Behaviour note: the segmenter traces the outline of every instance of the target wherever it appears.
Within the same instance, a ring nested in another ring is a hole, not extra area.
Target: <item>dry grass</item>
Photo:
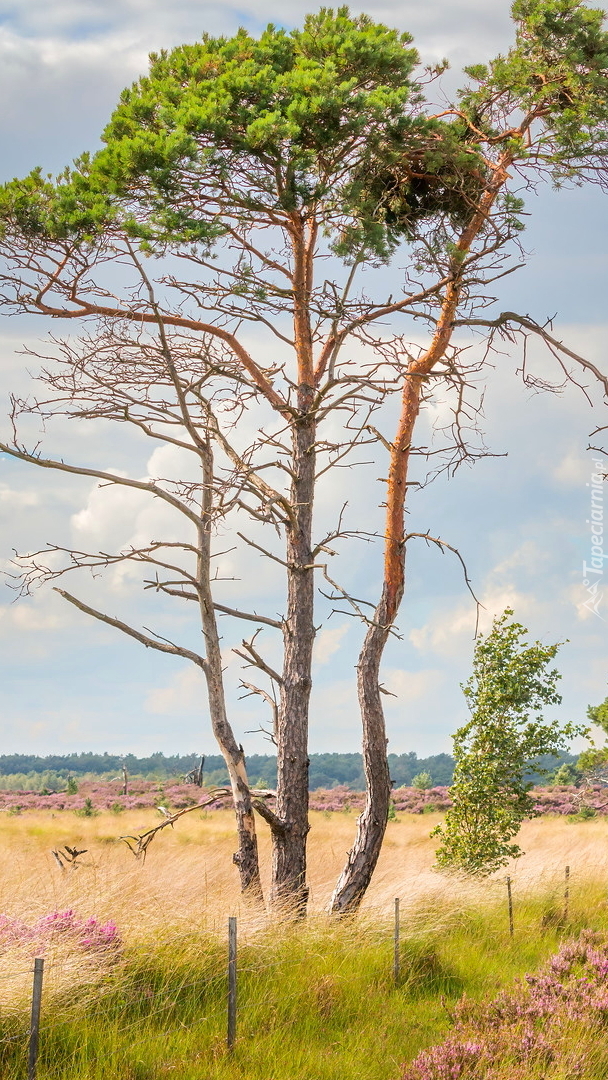
[[[135,834],[158,822],[158,813],[144,810],[81,819],[70,813],[54,816],[44,812],[32,812],[0,820],[0,911],[30,921],[50,911],[73,907],[83,914],[117,921],[126,937],[131,941],[166,928],[168,915],[173,927],[195,923],[209,931],[224,928],[228,914],[241,915],[243,927],[258,928],[261,915],[244,906],[238,892],[238,875],[231,858],[236,845],[231,812],[194,813],[183,818],[173,830],[164,830],[151,846],[145,863],[138,862],[118,838],[119,834]],[[527,853],[502,873],[482,882],[456,880],[432,871],[435,842],[428,837],[439,815],[404,815],[389,824],[383,851],[363,909],[370,914],[388,910],[397,895],[406,908],[457,902],[459,896],[465,905],[502,893],[505,874],[511,874],[516,892],[539,893],[562,881],[566,864],[570,866],[573,885],[590,880],[608,880],[608,819],[598,818],[583,822],[546,817],[525,823],[518,841]],[[312,913],[324,911],[354,835],[355,812],[313,813],[309,845],[309,871]],[[60,872],[50,850],[67,844],[88,849],[77,871]],[[260,830],[261,859],[268,889],[269,842],[266,828]]]
[[[224,937],[227,915],[238,914],[240,939],[250,939],[268,924],[265,914],[245,903],[239,893],[237,871],[233,864],[234,830],[231,812],[194,813],[183,818],[173,830],[167,828],[154,840],[145,863],[138,862],[117,836],[137,833],[159,821],[155,811],[135,811],[117,816],[109,813],[90,818],[34,812],[2,819],[0,835],[0,911],[29,923],[53,911],[72,908],[81,916],[115,921],[126,944],[133,946],[197,931]],[[584,822],[569,822],[563,818],[543,818],[525,823],[519,840],[527,854],[503,873],[482,881],[447,878],[432,870],[435,844],[429,837],[436,815],[404,815],[389,825],[381,858],[363,907],[363,919],[383,922],[390,918],[394,897],[399,895],[406,922],[442,920],[445,913],[503,901],[505,872],[512,876],[515,901],[561,891],[565,866],[569,864],[573,897],[592,882],[608,881],[608,820],[599,818]],[[313,814],[309,846],[311,914],[323,914],[354,832],[355,813]],[[67,844],[88,849],[78,870],[59,871],[50,849]],[[260,836],[261,860],[267,874],[270,852],[267,830]],[[13,950],[12,967],[23,968],[19,950]]]
[[[264,913],[243,903],[232,858],[235,842],[231,812],[192,813],[157,837],[142,865],[116,837],[140,832],[160,820],[153,810],[83,818],[70,813],[31,812],[0,818],[0,911],[31,923],[52,911],[72,908],[81,916],[116,921],[126,947],[122,962],[112,970],[57,947],[48,958],[45,992],[47,1064],[43,1063],[41,1078],[101,1080],[99,1054],[112,1061],[112,1080],[145,1080],[163,1075],[162,1060],[184,1080],[199,1080],[203,1074],[189,1064],[195,1051],[206,1063],[205,1080],[270,1076],[275,1080],[311,1080],[359,1077],[361,1054],[373,1057],[366,1079],[398,1077],[399,1063],[445,1032],[449,1019],[439,1003],[441,994],[486,996],[517,975],[535,969],[559,940],[565,865],[571,871],[570,926],[608,923],[605,882],[608,878],[608,819],[571,823],[562,818],[544,818],[526,823],[519,841],[528,854],[494,879],[478,882],[447,878],[432,871],[434,842],[428,837],[438,815],[403,816],[391,823],[375,877],[357,922],[329,920],[324,912],[355,830],[355,812],[313,813],[309,852],[312,917],[304,927],[277,932]],[[223,1046],[226,918],[238,914],[245,1012],[240,1022],[239,1070],[225,1058]],[[3,955],[0,983],[2,1011],[10,1030],[22,1030],[31,983],[31,957],[18,947]],[[395,895],[402,904],[404,987],[397,995],[391,982],[391,917]],[[67,844],[88,849],[78,870],[59,871],[50,849]],[[514,881],[516,943],[509,939],[504,878],[507,871]],[[269,867],[269,842],[265,828],[260,836],[262,865]],[[22,1057],[5,1062],[6,1077],[20,1076]],[[135,1054],[130,1036],[136,1029],[144,1047]],[[403,994],[411,1001],[404,1013]]]

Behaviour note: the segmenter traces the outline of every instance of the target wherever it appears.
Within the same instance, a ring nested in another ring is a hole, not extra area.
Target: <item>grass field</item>
[[[449,1031],[451,1006],[462,994],[485,999],[526,972],[533,972],[557,948],[560,938],[587,926],[608,930],[608,819],[579,822],[550,817],[526,823],[519,841],[527,854],[508,870],[513,882],[515,937],[510,939],[504,874],[476,884],[433,873],[432,815],[401,815],[389,825],[384,852],[363,909],[355,920],[333,921],[323,913],[354,831],[355,813],[313,814],[310,841],[311,916],[306,924],[273,926],[265,914],[242,903],[231,856],[235,843],[230,812],[192,813],[156,838],[143,865],[116,838],[121,833],[137,833],[159,820],[148,810],[83,818],[71,814],[28,813],[0,819],[0,912],[30,924],[51,912],[72,909],[81,916],[116,922],[124,945],[121,954],[109,961],[57,941],[47,949],[38,1080],[153,1080],[170,1075],[185,1080],[398,1080],[405,1062]],[[31,986],[31,944],[16,943],[2,952],[0,966],[0,1074],[4,1080],[24,1077],[28,998]],[[239,1009],[237,1045],[230,1056],[226,1051],[226,927],[228,915],[239,916]],[[394,897],[400,896],[402,916],[401,985],[392,984],[392,914]],[[78,870],[60,872],[50,849],[67,844],[88,849]],[[569,926],[561,926],[565,865],[570,867]],[[262,861],[268,863],[268,840],[262,833]]]

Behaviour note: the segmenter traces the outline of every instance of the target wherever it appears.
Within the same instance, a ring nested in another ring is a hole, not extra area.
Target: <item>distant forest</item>
[[[164,780],[182,777],[200,763],[200,754],[166,756],[160,752],[141,758],[131,754],[123,755],[80,753],[81,754],[39,756],[26,754],[0,755],[0,777],[29,778],[36,774],[54,774],[58,777],[83,776],[111,779],[120,775],[124,763],[131,776]],[[326,753],[310,755],[310,789],[329,788],[344,785],[354,791],[365,789],[361,754]],[[415,776],[423,772],[430,774],[434,786],[449,786],[452,782],[454,759],[446,753],[419,758],[415,752],[388,755],[394,787],[409,786]],[[248,773],[253,786],[275,787],[276,782],[276,756],[254,755],[247,757]],[[203,784],[223,784],[229,782],[223,759],[220,755],[205,756]],[[563,753],[559,758],[544,759],[538,764],[552,772],[563,763],[575,763],[578,757]],[[529,775],[534,783],[542,783],[547,777],[535,772]]]

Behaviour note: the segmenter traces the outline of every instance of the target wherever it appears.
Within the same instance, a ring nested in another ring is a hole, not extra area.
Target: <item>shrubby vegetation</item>
[[[463,688],[472,717],[454,735],[455,771],[450,794],[454,805],[448,810],[444,824],[437,827],[434,833],[441,841],[437,854],[437,868],[481,875],[490,874],[523,852],[512,842],[525,818],[536,816],[536,807],[525,772],[543,755],[560,752],[574,736],[586,732],[582,726],[543,720],[542,709],[562,702],[556,687],[561,676],[552,665],[560,644],[546,646],[538,641],[527,644],[527,629],[512,620],[513,610],[508,609],[493,622],[489,635],[478,639],[475,649],[472,676]]]
[[[587,931],[578,940],[564,944],[536,976],[527,975],[526,979],[489,1002],[473,1002],[464,998],[455,1006],[453,1031],[445,1041],[421,1053],[402,1074],[402,1080],[449,1080],[460,1077],[481,1077],[485,1080],[517,1080],[534,1077],[605,1077],[608,1064],[604,1035],[608,996],[608,939]]]

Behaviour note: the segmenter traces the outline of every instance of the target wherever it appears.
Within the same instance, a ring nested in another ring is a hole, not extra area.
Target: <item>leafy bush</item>
[[[570,763],[563,763],[556,771],[553,776],[552,781],[553,785],[578,785],[582,778],[581,771],[574,765]]]
[[[433,831],[442,840],[437,854],[437,868],[445,870],[459,870],[472,875],[487,875],[505,865],[509,860],[523,853],[513,841],[524,819],[537,815],[526,772],[542,755],[558,753],[574,735],[584,733],[580,726],[543,721],[542,707],[561,703],[557,688],[559,673],[550,666],[559,648],[558,644],[546,646],[540,642],[526,643],[527,630],[519,623],[511,622],[512,610],[507,608],[502,615],[494,620],[491,632],[478,640],[474,651],[473,674],[463,689],[472,717],[454,735],[455,772],[450,794],[454,805],[446,814],[445,823]]]
[[[570,821],[583,821],[591,819],[596,816],[596,810],[591,806],[587,805],[583,805],[578,811],[577,813],[569,815],[568,817]]]

